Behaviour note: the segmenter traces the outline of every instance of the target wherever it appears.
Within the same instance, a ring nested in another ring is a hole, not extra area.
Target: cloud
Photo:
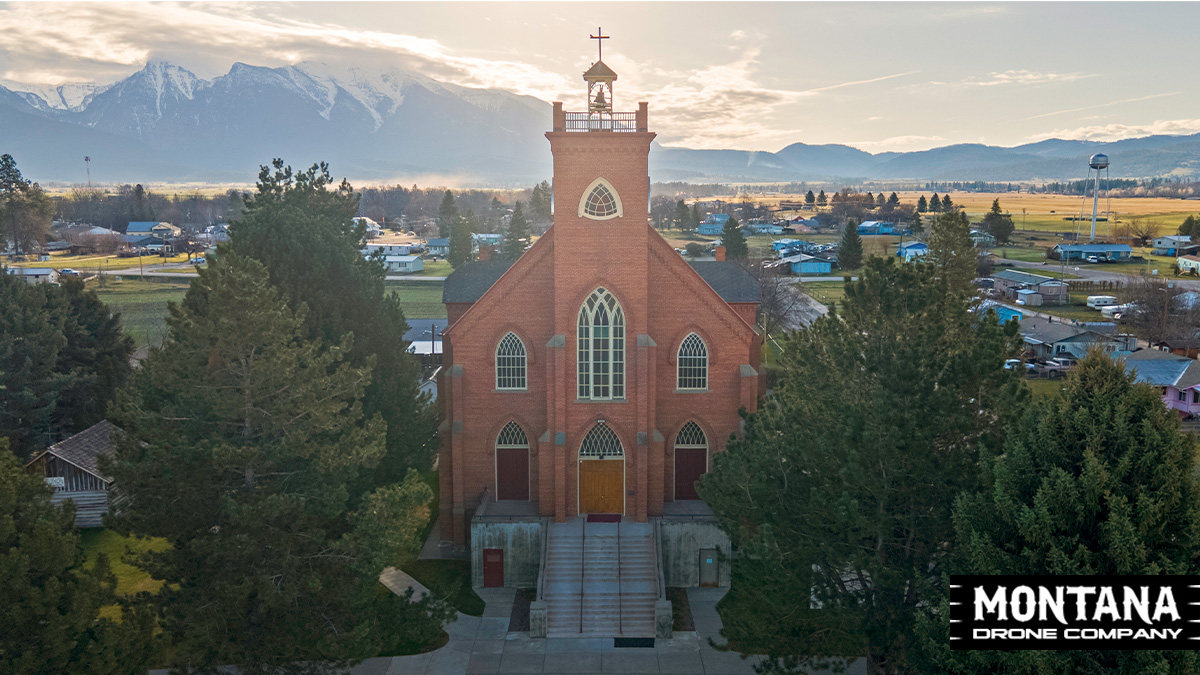
[[[1163,93],[1134,98],[1118,100],[1100,104],[1056,111],[1040,114],[1025,118],[1027,121],[1037,119],[1064,114],[1108,107],[1129,103],[1137,102],[1172,96],[1178,95],[1183,92],[1173,92]]]
[[[1184,135],[1200,133],[1200,119],[1178,119],[1174,120],[1158,120],[1149,124],[1131,125],[1113,123],[1115,124],[1087,126],[1070,129],[1059,129],[1031,136],[1027,139],[1034,142],[1052,138],[1109,142],[1129,138],[1135,138],[1153,135]]]
[[[991,72],[986,78],[972,77],[964,80],[960,83],[965,86],[1033,85],[1067,82],[1088,78],[1095,77],[1095,74],[1081,73],[1062,73],[1040,72],[1025,70],[1009,70],[1001,72]]]
[[[869,151],[902,151],[925,150],[935,146],[939,142],[945,141],[944,137],[936,136],[910,135],[900,135],[876,141],[865,141],[849,143],[850,146]]]

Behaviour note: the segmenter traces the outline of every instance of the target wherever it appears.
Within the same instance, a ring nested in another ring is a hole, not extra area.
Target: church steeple
[[[602,29],[598,28],[597,35],[590,35],[590,39],[596,39],[598,43],[598,60],[582,75],[588,86],[588,112],[596,114],[611,115],[613,111],[612,83],[616,81],[618,75],[602,61],[602,40],[611,38],[603,34]]]

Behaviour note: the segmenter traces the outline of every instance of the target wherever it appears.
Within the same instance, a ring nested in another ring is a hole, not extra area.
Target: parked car
[[[78,276],[79,272],[73,269],[69,268],[64,268],[59,271],[59,275],[68,276]]]

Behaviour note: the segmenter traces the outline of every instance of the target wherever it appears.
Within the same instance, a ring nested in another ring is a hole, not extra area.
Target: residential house
[[[914,259],[928,254],[928,245],[923,242],[910,242],[899,245],[897,252],[897,256],[902,258],[906,261],[910,261]]]
[[[1200,335],[1189,338],[1178,338],[1160,341],[1152,346],[1157,350],[1167,352],[1176,355],[1191,359],[1200,359]]]
[[[1127,371],[1135,375],[1136,381],[1150,384],[1161,389],[1163,403],[1169,408],[1178,412],[1181,416],[1188,417],[1200,414],[1200,361],[1157,350],[1149,349],[1132,353],[1124,358],[1124,364]]]
[[[434,238],[427,241],[426,247],[430,255],[437,257],[444,257],[448,256],[450,242],[449,238]]]
[[[353,220],[355,224],[364,226],[366,230],[366,237],[369,239],[373,239],[382,235],[383,229],[377,222],[370,218],[364,217],[354,217]]]
[[[730,216],[726,214],[710,214],[700,223],[697,230],[698,234],[705,235],[720,235],[723,231],[725,224],[729,221]]]
[[[366,244],[362,250],[363,257],[369,257],[377,253],[386,256],[407,256],[413,254],[414,244]]]
[[[411,273],[423,270],[423,262],[420,257],[406,255],[402,256],[392,255],[386,255],[384,258],[384,264],[386,272],[407,273]]]
[[[857,225],[858,235],[885,235],[893,233],[895,228],[892,223],[884,221],[865,221]]]
[[[995,236],[989,233],[978,230],[971,230],[969,235],[976,247],[983,248],[988,248],[996,245],[996,240]]]
[[[1043,304],[1043,296],[1037,290],[1029,289],[1021,289],[1015,291],[1015,303],[1022,306],[1039,306]]]
[[[10,267],[5,269],[8,274],[22,278],[28,284],[44,283],[59,284],[59,272],[53,268],[45,267],[30,267],[26,268]]]
[[[1074,324],[1032,316],[1019,319],[1019,331],[1027,350],[1040,360],[1047,360],[1060,356],[1083,358],[1091,348],[1100,348],[1116,357],[1132,352],[1136,347],[1136,336],[1117,334],[1115,324]]]
[[[1179,257],[1175,260],[1182,273],[1200,274],[1200,255],[1184,255]]]
[[[181,229],[166,222],[148,221],[130,221],[127,226],[125,233],[127,235],[149,235],[154,236],[162,240],[178,237],[181,233]]]
[[[133,250],[160,246],[162,242],[156,237],[152,235],[142,234],[126,234],[122,236],[122,240],[125,246]]]
[[[1091,256],[1102,256],[1115,261],[1129,261],[1132,256],[1132,248],[1126,244],[1060,244],[1053,247],[1051,256],[1053,259],[1070,261],[1083,260]]]
[[[783,233],[783,226],[764,222],[754,222],[746,224],[746,227],[752,234],[778,235]]]
[[[818,258],[814,256],[801,253],[785,257],[780,259],[780,263],[788,265],[793,274],[831,274],[832,270],[832,262],[827,259]]]
[[[103,516],[108,512],[113,480],[99,469],[99,458],[111,453],[116,434],[121,433],[121,429],[107,421],[102,421],[89,428],[54,445],[31,459],[26,466],[27,471],[40,474],[55,491],[51,498],[55,504],[70,499],[76,505],[75,522],[77,527],[101,527]]]
[[[1008,298],[1014,300],[1018,298],[1017,291],[1024,290],[1033,290],[1042,296],[1042,302],[1037,304],[1062,304],[1069,301],[1069,289],[1066,283],[1050,277],[1012,269],[1006,269],[993,274],[994,288]]]
[[[1186,235],[1164,235],[1153,239],[1153,255],[1174,256],[1180,255],[1179,248],[1188,246],[1191,242],[1191,237]]]

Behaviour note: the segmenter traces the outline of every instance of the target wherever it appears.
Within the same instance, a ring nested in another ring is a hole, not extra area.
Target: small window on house
[[[706,346],[702,339],[695,333],[690,333],[683,341],[679,349],[677,361],[677,389],[684,390],[707,390],[707,374],[708,358]]]
[[[513,333],[509,332],[501,340],[496,351],[496,388],[500,390],[525,390],[527,386],[527,361],[525,348],[521,340]]]
[[[1187,398],[1186,392],[1182,391],[1179,391],[1177,397],[1179,401],[1183,401],[1186,402],[1186,398]]]
[[[1195,390],[1194,392],[1193,390],[1192,401],[1194,403],[1200,403],[1200,390]]]

